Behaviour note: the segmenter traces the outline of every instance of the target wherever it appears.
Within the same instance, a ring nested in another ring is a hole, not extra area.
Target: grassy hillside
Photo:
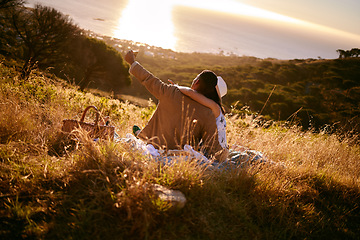
[[[357,239],[360,233],[360,209],[358,204],[360,200],[360,146],[355,144],[353,138],[301,130],[295,126],[286,128],[277,123],[268,128],[257,127],[251,116],[239,117],[233,111],[227,115],[229,144],[233,149],[248,148],[263,152],[265,156],[276,164],[266,164],[218,171],[210,170],[191,162],[179,161],[170,166],[164,166],[135,152],[126,144],[102,141],[95,142],[79,134],[75,145],[64,138],[60,131],[62,118],[79,118],[87,105],[96,105],[103,114],[109,116],[119,135],[124,137],[135,123],[143,127],[153,111],[153,107],[140,108],[132,104],[83,92],[59,79],[47,76],[41,72],[33,72],[26,83],[19,79],[17,70],[0,63],[0,238],[5,239],[307,239]],[[183,192],[188,200],[185,207],[177,211],[170,211],[165,203],[156,198],[151,186],[155,183]],[[90,113],[86,121],[93,121],[94,117]]]

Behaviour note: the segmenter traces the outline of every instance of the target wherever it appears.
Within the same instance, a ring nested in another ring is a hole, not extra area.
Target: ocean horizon
[[[100,2],[93,0],[80,0],[76,1],[64,0],[28,0],[28,6],[32,6],[36,3],[52,7],[68,16],[81,28],[98,34],[125,40],[140,42],[159,47],[171,49],[178,52],[189,52],[220,53],[228,55],[233,54],[240,56],[252,56],[260,58],[297,59],[317,58],[332,59],[338,57],[337,49],[348,49],[359,47],[360,43],[354,40],[338,34],[333,34],[312,29],[296,27],[290,24],[279,25],[271,21],[264,22],[254,18],[183,6],[175,6],[170,10],[171,18],[163,21],[168,25],[161,26],[155,26],[151,33],[147,32],[141,27],[146,26],[146,22],[137,24],[139,38],[159,34],[165,35],[164,41],[157,43],[145,38],[133,39],[125,33],[123,13],[130,1],[107,0]],[[131,21],[125,26],[132,28]],[[167,29],[169,25],[172,29]],[[132,17],[136,19],[136,15]]]

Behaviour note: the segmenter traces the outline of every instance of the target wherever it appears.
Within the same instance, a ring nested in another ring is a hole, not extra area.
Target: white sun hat
[[[227,91],[227,87],[226,83],[222,77],[221,76],[217,76],[218,80],[216,87],[218,94],[220,97],[221,99],[225,94],[226,96]]]

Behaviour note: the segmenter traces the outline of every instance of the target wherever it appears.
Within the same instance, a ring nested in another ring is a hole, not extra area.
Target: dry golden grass
[[[301,130],[297,127],[287,128],[274,125],[268,128],[256,127],[250,117],[243,119],[228,116],[228,140],[231,147],[238,150],[246,148],[260,151],[275,164],[261,164],[243,168],[209,170],[192,162],[180,160],[172,165],[163,165],[136,152],[128,144],[103,141],[95,142],[80,130],[76,135],[76,141],[67,140],[60,132],[62,119],[69,118],[80,119],[83,109],[89,105],[96,105],[104,115],[108,115],[120,136],[124,136],[130,132],[133,124],[143,126],[153,111],[153,107],[141,108],[128,103],[105,97],[97,97],[89,93],[83,93],[59,80],[46,78],[41,73],[32,75],[28,82],[23,83],[17,79],[15,71],[0,64],[0,112],[0,237],[5,238],[71,239],[282,239],[328,238],[356,239],[360,232],[358,224],[360,220],[359,197],[360,147],[347,138],[340,140],[339,136]],[[184,192],[188,202],[183,209],[169,212],[169,206],[155,197],[152,184],[158,184]],[[94,114],[89,114],[85,121],[94,121]]]

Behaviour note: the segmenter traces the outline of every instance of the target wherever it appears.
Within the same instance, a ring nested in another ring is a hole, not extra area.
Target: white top
[[[226,133],[226,121],[224,116],[222,112],[220,110],[220,115],[216,118],[216,122],[218,133],[218,138],[219,142],[222,147],[222,148],[228,148],[227,144]]]

